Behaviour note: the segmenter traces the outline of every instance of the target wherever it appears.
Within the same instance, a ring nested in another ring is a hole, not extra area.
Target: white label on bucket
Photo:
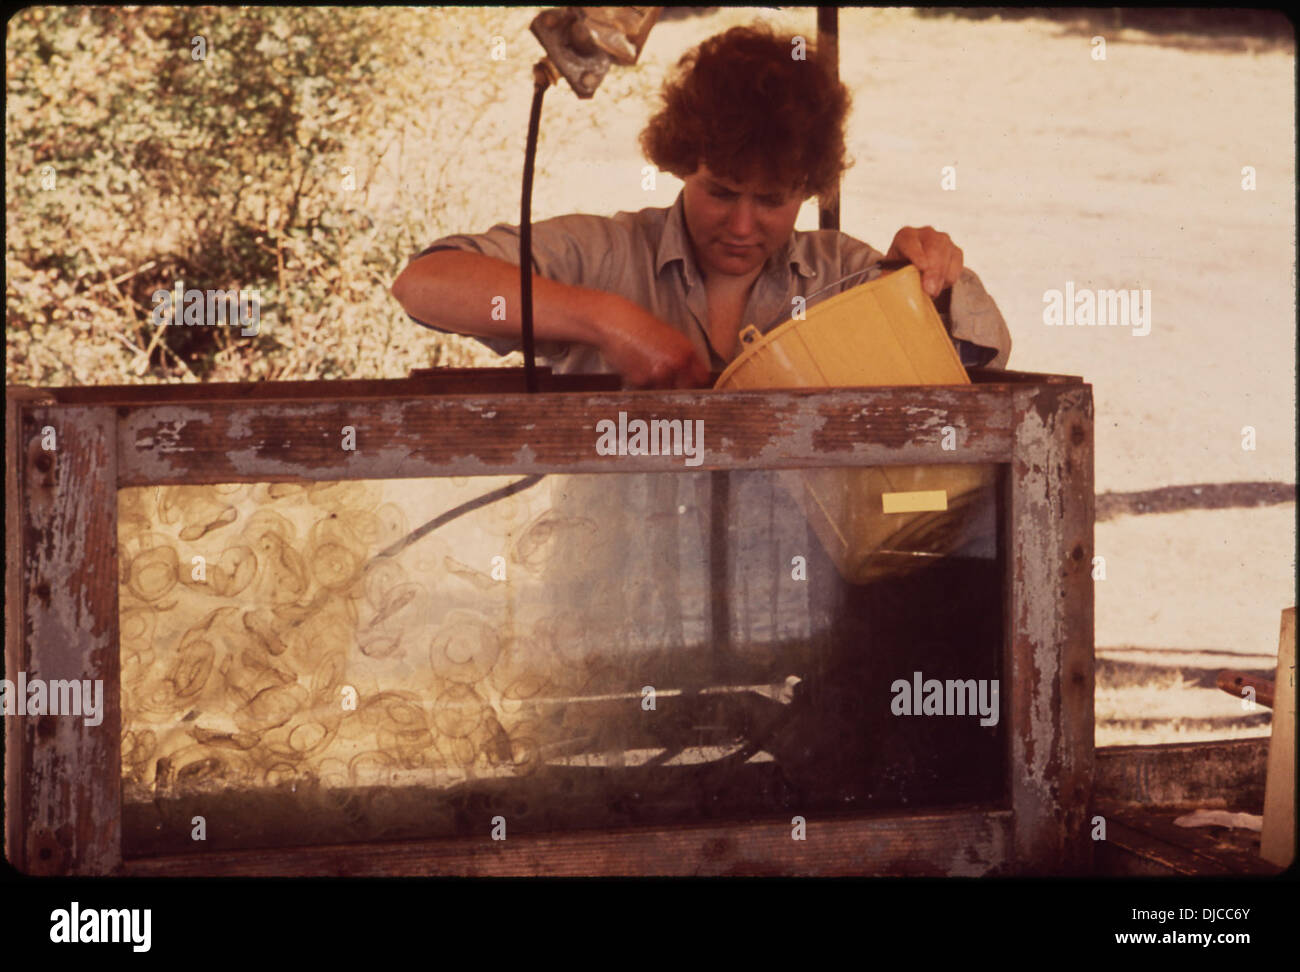
[[[887,514],[896,513],[909,513],[929,511],[944,511],[948,510],[946,490],[932,490],[930,491],[919,491],[882,493],[883,512]]]

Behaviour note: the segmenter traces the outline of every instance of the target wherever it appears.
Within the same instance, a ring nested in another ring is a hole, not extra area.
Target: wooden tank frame
[[[5,672],[104,681],[104,719],[98,727],[51,715],[5,718],[5,851],[15,868],[32,875],[643,875],[678,874],[919,875],[1082,874],[1093,867],[1089,819],[1094,770],[1093,415],[1092,388],[1079,377],[973,370],[973,385],[729,392],[620,391],[609,376],[541,376],[539,394],[524,394],[522,369],[435,369],[400,380],[53,388],[7,387]],[[632,418],[702,418],[712,443],[728,442],[728,452],[710,449],[700,470],[888,464],[993,463],[1006,465],[1003,705],[1007,736],[1005,804],[947,811],[874,813],[809,822],[807,841],[791,841],[789,820],[513,836],[507,841],[461,838],[195,853],[168,857],[122,858],[117,533],[117,489],[131,486],[551,473],[681,471],[681,457],[597,456],[594,422],[622,410]],[[357,428],[357,452],[339,456],[339,429]],[[959,448],[944,452],[939,441],[945,425],[954,427]],[[46,428],[56,432],[57,450],[41,447]]]

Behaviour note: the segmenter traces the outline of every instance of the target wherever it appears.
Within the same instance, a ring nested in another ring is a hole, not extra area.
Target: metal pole
[[[817,46],[818,56],[829,68],[835,80],[839,80],[838,35],[838,8],[834,6],[818,6],[817,11]],[[838,193],[831,199],[819,198],[819,225],[821,229],[840,230],[840,207]]]

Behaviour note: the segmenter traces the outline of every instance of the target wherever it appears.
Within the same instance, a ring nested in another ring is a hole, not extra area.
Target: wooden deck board
[[[1099,870],[1105,873],[1163,873],[1189,876],[1242,875],[1273,876],[1283,870],[1259,857],[1260,835],[1257,831],[1223,827],[1182,827],[1175,824],[1175,819],[1190,812],[1189,808],[1162,808],[1125,806],[1103,800],[1096,804],[1096,813],[1106,818],[1107,835],[1104,850],[1099,848],[1098,857]],[[1116,855],[1116,849],[1141,860],[1125,862]]]

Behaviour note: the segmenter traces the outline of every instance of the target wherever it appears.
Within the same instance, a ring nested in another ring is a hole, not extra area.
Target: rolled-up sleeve
[[[965,268],[951,289],[950,316],[950,330],[952,338],[997,351],[987,362],[973,361],[992,369],[1006,369],[1012,343],[1009,331],[1002,314],[976,274]]]
[[[611,273],[627,244],[614,221],[607,218],[584,214],[572,214],[540,221],[532,225],[532,265],[535,274],[568,285],[607,290]],[[481,234],[455,234],[438,239],[419,253],[415,259],[439,250],[454,249],[477,253],[520,266],[520,232],[518,226],[502,223]],[[496,337],[469,335],[499,354],[504,355],[522,349],[522,337]],[[560,360],[570,351],[569,342],[535,341],[537,354],[552,361]],[[453,333],[431,323],[412,318],[418,323],[443,333]],[[509,303],[521,299],[516,287],[510,294],[504,295]]]

